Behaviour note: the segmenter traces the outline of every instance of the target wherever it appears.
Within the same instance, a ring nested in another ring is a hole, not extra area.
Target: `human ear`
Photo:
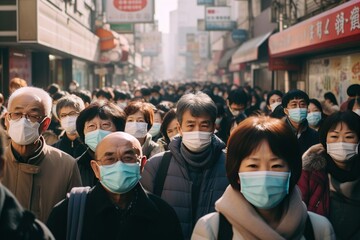
[[[91,160],[90,163],[92,169],[97,179],[98,178],[100,181],[100,168],[96,161],[95,160]]]

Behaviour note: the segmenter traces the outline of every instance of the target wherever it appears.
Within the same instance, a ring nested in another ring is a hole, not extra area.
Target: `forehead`
[[[66,113],[74,111],[77,111],[74,107],[68,106],[64,107],[63,106],[60,110],[60,113]]]
[[[211,119],[211,117],[210,116],[205,114],[197,117],[192,115],[190,111],[191,110],[186,110],[188,111],[185,111],[182,117],[183,118],[183,122],[192,121],[190,122],[195,121],[199,122],[210,121]]]
[[[121,155],[122,153],[130,151],[134,151],[136,154],[140,154],[141,145],[132,139],[124,137],[119,137],[113,138],[115,137],[109,137],[111,138],[107,138],[100,142],[99,146],[96,150],[97,157],[100,158],[104,156],[108,153],[116,153]]]
[[[95,116],[94,118],[85,122],[85,124],[94,123],[99,123],[108,122],[112,122],[111,119],[102,119],[98,116]]]
[[[275,99],[273,100],[277,99],[281,98],[280,99],[282,98],[278,95],[276,94],[274,94],[269,98],[270,100]]]
[[[42,113],[44,113],[45,112],[43,104],[40,98],[34,95],[28,94],[29,93],[24,93],[24,94],[17,96],[13,99],[10,106],[9,107],[9,111],[21,110],[38,111]]]
[[[349,131],[353,132],[353,131],[349,129],[348,125],[344,122],[339,122],[330,129],[329,132],[335,131],[340,132],[349,132]]]
[[[135,112],[134,114],[130,114],[128,117],[128,118],[132,117],[135,118],[139,118],[144,117],[144,114],[140,111]]]

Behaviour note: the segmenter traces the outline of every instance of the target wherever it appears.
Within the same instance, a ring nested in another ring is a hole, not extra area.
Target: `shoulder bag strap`
[[[163,191],[164,183],[166,178],[172,155],[170,151],[166,151],[163,156],[161,160],[160,165],[155,178],[154,183],[154,188],[153,193],[158,196],[161,197],[162,191]]]
[[[223,214],[219,213],[219,223],[218,238],[216,239],[221,240],[231,240],[233,236],[233,232],[232,227],[231,225]]]

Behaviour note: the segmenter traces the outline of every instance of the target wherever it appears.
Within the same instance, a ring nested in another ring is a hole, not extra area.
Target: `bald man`
[[[57,149],[47,145],[41,134],[48,129],[51,120],[50,115],[52,103],[51,99],[47,92],[39,88],[33,87],[22,87],[13,92],[8,101],[8,111],[5,116],[5,123],[8,134],[11,139],[11,143],[7,148],[5,154],[5,160],[2,182],[15,196],[24,208],[33,212],[41,221],[46,222],[49,215],[54,205],[61,201],[73,187],[81,186],[81,177],[75,159],[69,155]]]
[[[97,184],[91,189],[87,196],[82,233],[82,239],[183,239],[180,224],[175,211],[164,201],[156,196],[145,191],[142,187],[139,181],[141,177],[140,174],[147,158],[142,154],[142,148],[138,140],[133,136],[123,132],[115,132],[106,136],[98,145],[95,152],[95,159],[90,162],[95,175],[99,180]],[[56,239],[66,239],[67,213],[69,199],[65,199],[55,207],[50,215],[47,225],[54,235]]]

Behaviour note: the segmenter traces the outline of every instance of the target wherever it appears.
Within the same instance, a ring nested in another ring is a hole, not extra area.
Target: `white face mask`
[[[270,104],[271,111],[273,112],[276,108],[277,106],[281,105],[281,102],[275,102],[272,104]]]
[[[206,149],[211,143],[211,138],[213,134],[213,132],[193,131],[189,132],[183,132],[182,135],[182,142],[190,151],[195,152],[200,152]]]
[[[358,148],[359,144],[349,143],[341,142],[338,142],[334,143],[327,143],[327,153],[335,160],[343,162],[346,161],[355,155],[358,154]]]
[[[52,106],[52,115],[56,118],[58,118],[56,111],[56,104],[55,104],[53,105]]]
[[[159,134],[161,125],[161,123],[154,123],[152,127],[149,131],[149,132],[152,136],[153,137]]]
[[[61,126],[66,132],[68,134],[75,134],[76,132],[76,122],[77,116],[67,116],[63,118],[62,118],[60,122]]]
[[[148,124],[143,122],[126,122],[125,129],[124,131],[129,134],[130,134],[136,138],[143,138],[146,136],[147,132],[147,128]]]
[[[10,126],[8,131],[9,135],[13,142],[20,145],[28,145],[34,143],[39,137],[39,129],[40,123],[37,122],[33,123],[26,119],[26,118],[22,117],[21,119],[17,120],[10,120],[9,123]]]
[[[230,111],[233,116],[234,117],[238,117],[239,116],[241,112],[238,110],[232,110],[230,107],[229,109]]]
[[[358,115],[360,116],[360,109],[356,109],[352,111],[354,112]]]

